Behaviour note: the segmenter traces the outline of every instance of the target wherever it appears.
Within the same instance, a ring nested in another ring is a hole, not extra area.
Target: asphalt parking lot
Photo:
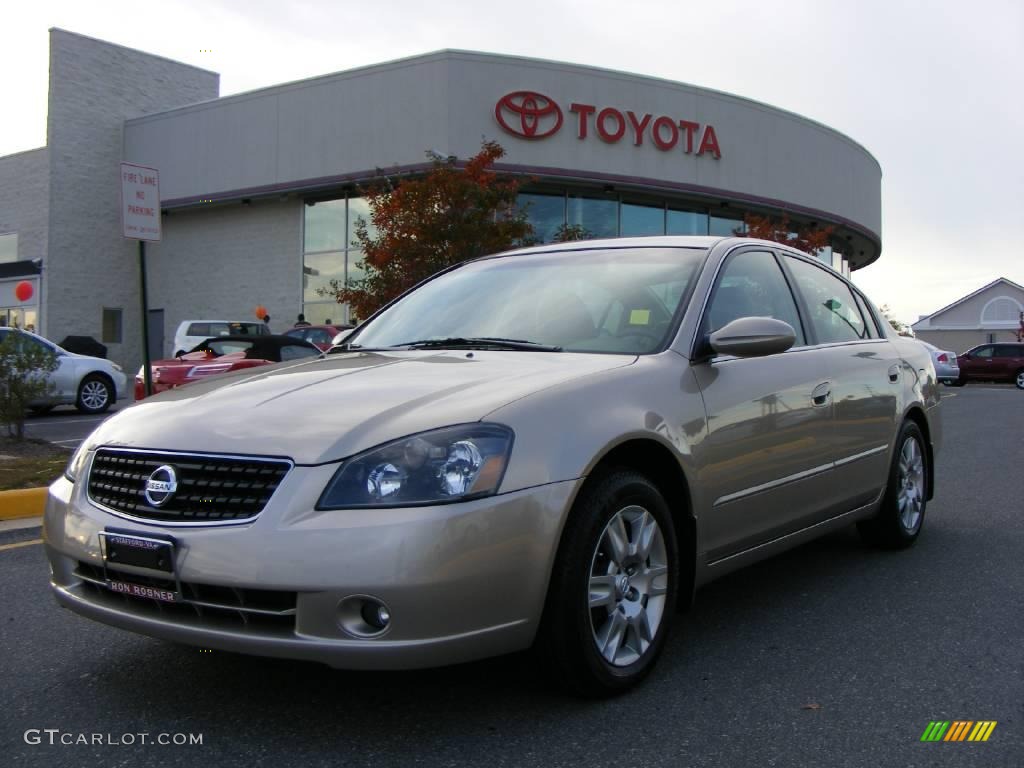
[[[252,766],[867,766],[1024,766],[1024,486],[1020,442],[1024,429],[1024,394],[1010,387],[971,387],[945,391],[945,447],[939,458],[937,491],[917,546],[897,554],[865,548],[851,529],[729,576],[703,589],[692,612],[678,617],[669,646],[653,676],[636,691],[614,700],[582,702],[549,689],[527,654],[441,670],[383,674],[333,671],[317,665],[209,652],[137,636],[85,620],[57,607],[47,589],[47,571],[37,527],[0,532],[0,752],[11,766],[169,765]],[[991,720],[999,722],[986,743],[921,743],[921,735],[932,720]],[[202,745],[141,744],[140,734],[201,734]],[[103,743],[61,745],[61,736],[96,738]],[[45,729],[57,729],[54,745]]]
[[[121,400],[106,413],[95,415],[83,414],[72,408],[57,408],[45,414],[33,414],[27,418],[25,424],[27,437],[48,441],[64,447],[73,449],[99,425],[103,420],[133,404],[133,400]]]

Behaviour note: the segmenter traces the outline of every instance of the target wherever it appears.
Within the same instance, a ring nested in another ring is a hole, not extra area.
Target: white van
[[[197,320],[187,320],[180,323],[174,337],[174,357],[187,352],[205,340],[212,337],[234,335],[269,335],[270,331],[265,323],[257,321]]]

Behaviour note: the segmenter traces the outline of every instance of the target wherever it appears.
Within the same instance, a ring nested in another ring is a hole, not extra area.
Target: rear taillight
[[[944,363],[948,362],[948,356],[944,353],[937,355],[937,358],[938,362]]]

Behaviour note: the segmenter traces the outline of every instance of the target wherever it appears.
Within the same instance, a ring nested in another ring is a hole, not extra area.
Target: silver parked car
[[[72,353],[42,337],[27,331],[11,328],[0,328],[0,342],[10,334],[16,334],[21,344],[32,345],[57,358],[57,368],[47,374],[51,388],[44,397],[30,406],[35,413],[44,413],[59,405],[73,405],[82,413],[95,414],[106,412],[117,400],[125,397],[127,378],[120,365],[103,358]]]
[[[918,538],[934,483],[934,456],[940,442],[939,393],[932,361],[920,343],[897,337],[856,287],[806,255],[772,243],[737,238],[661,237],[555,244],[478,259],[439,274],[378,312],[324,358],[230,374],[158,395],[109,419],[84,442],[48,495],[44,532],[56,600],[79,614],[136,632],[211,648],[320,661],[339,668],[390,669],[444,665],[531,647],[573,689],[598,694],[623,690],[647,674],[664,646],[673,613],[691,602],[696,587],[730,571],[854,522],[872,543],[898,549]]]
[[[928,350],[935,368],[937,380],[943,384],[954,385],[960,381],[960,371],[956,353],[948,350],[942,350],[929,343],[922,341],[921,342]]]

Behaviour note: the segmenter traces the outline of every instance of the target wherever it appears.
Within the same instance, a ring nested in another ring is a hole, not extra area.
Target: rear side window
[[[793,327],[796,335],[794,346],[802,346],[806,343],[796,305],[788,284],[773,254],[765,251],[745,251],[731,256],[722,271],[705,315],[704,334],[710,333],[739,318],[752,316],[769,317],[784,321]]]
[[[189,325],[186,335],[191,336],[208,337],[211,335],[210,330],[210,323],[193,323]]]
[[[1002,358],[1016,358],[1024,356],[1024,347],[1010,344],[1011,345],[997,345],[995,353],[995,357]]]
[[[823,269],[797,258],[786,256],[786,262],[795,277],[797,287],[810,314],[810,323],[820,344],[849,342],[870,338],[866,323],[849,288],[842,280]]]
[[[280,357],[282,361],[286,361],[319,356],[320,353],[317,349],[299,345],[287,345],[280,348]]]
[[[305,339],[316,344],[330,344],[332,340],[333,336],[323,329],[314,329],[309,331]]]
[[[994,347],[990,346],[985,347],[981,347],[977,349],[971,353],[972,357],[983,358],[989,358],[993,357],[994,351]]]

